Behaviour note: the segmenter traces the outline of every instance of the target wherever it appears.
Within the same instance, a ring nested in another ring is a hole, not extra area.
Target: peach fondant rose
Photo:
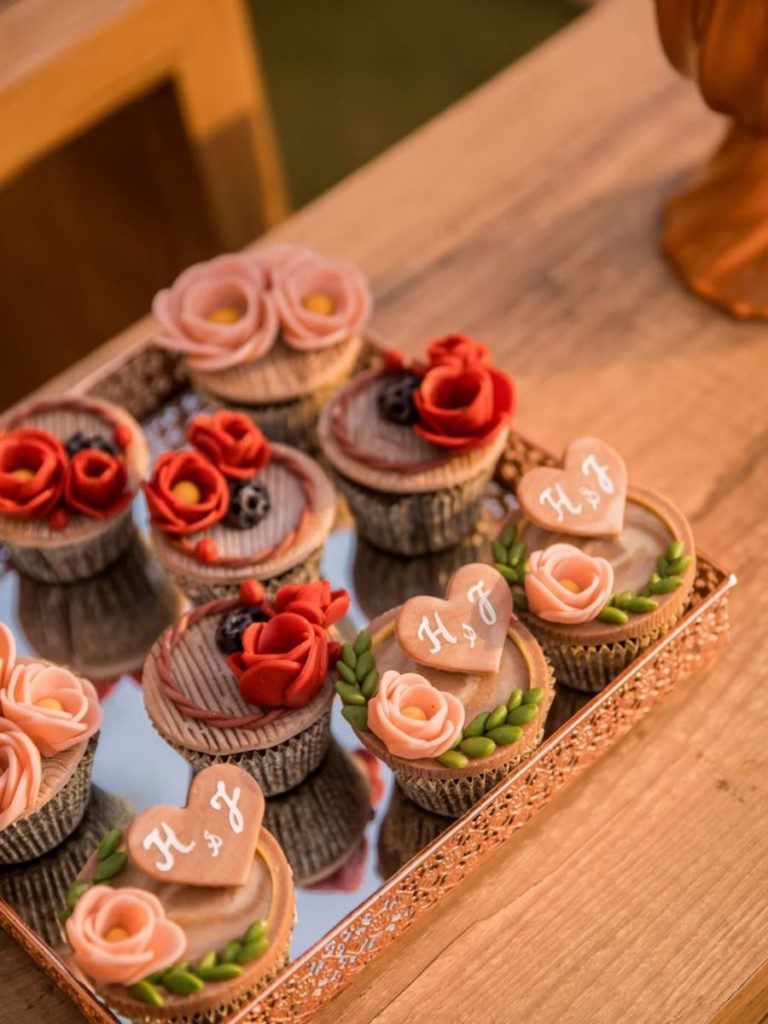
[[[0,717],[0,830],[8,826],[33,808],[38,799],[42,778],[42,769],[40,753],[31,739],[13,722]]]
[[[37,746],[43,756],[47,757],[68,749],[88,739],[99,730],[102,715],[96,691],[92,684],[63,668],[38,662],[16,665],[0,693],[0,709],[4,717],[19,726]]]
[[[458,738],[464,725],[465,708],[458,698],[433,686],[426,678],[416,673],[400,673],[389,669],[381,677],[377,694],[368,702],[368,725],[393,755],[408,759],[436,757],[448,750]]]
[[[241,255],[224,255],[207,262],[194,265],[181,274],[170,288],[162,290],[155,296],[152,309],[160,327],[158,342],[167,348],[184,353],[193,369],[208,371],[222,370],[258,358],[272,347],[278,332],[278,322],[273,300],[268,291],[265,271],[253,261]]]
[[[140,889],[127,887],[114,889],[103,885],[94,885],[81,896],[66,924],[66,934],[73,952],[73,961],[95,983],[130,986],[150,974],[168,967],[182,958],[186,948],[186,937],[182,928],[167,918],[162,904],[153,894]]]
[[[593,620],[609,600],[613,591],[614,573],[611,564],[604,558],[590,556],[573,545],[560,542],[545,549],[533,552],[530,557],[530,568],[524,579],[525,592],[530,610],[543,620],[563,624],[576,624]]]

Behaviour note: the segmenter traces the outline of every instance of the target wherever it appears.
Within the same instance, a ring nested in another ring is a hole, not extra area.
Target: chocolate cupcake
[[[158,322],[157,343],[183,355],[195,389],[210,404],[240,411],[252,417],[272,440],[311,449],[314,445],[317,413],[324,402],[355,368],[363,347],[363,333],[370,319],[372,300],[366,279],[353,265],[292,245],[281,243],[221,257],[191,267],[153,300],[153,312]]]
[[[450,336],[428,345],[428,364],[406,365],[402,358],[387,352],[384,369],[363,372],[338,392],[322,411],[319,426],[319,442],[357,521],[359,533],[374,546],[393,554],[414,555],[443,551],[472,533],[480,516],[485,492],[506,442],[516,394],[510,376],[491,365],[487,349],[463,336]]]
[[[314,460],[296,449],[269,442],[254,423],[244,414],[221,410],[211,416],[201,414],[189,422],[188,436],[192,449],[164,453],[157,459],[151,479],[143,484],[151,518],[151,542],[159,561],[194,604],[236,594],[243,580],[256,578],[271,592],[284,583],[316,580],[323,547],[335,520],[336,496],[328,478]]]
[[[109,403],[77,395],[65,395],[57,398],[32,401],[18,407],[0,422],[0,538],[18,571],[43,582],[60,583],[90,577],[117,560],[134,533],[131,511],[132,502],[148,463],[147,445],[139,425],[127,412]]]
[[[554,693],[553,676],[540,647],[526,628],[512,614],[512,598],[503,577],[488,565],[470,564],[453,574],[446,589],[446,600],[417,596],[375,620],[352,646],[344,645],[337,667],[337,690],[344,704],[343,713],[366,748],[390,766],[405,793],[426,810],[453,817],[462,814],[529,755],[542,740],[544,722]]]
[[[669,500],[649,490],[627,486],[627,469],[618,453],[603,441],[585,436],[567,446],[561,468],[539,467],[526,472],[516,484],[520,511],[492,547],[496,566],[512,586],[515,606],[555,666],[558,681],[581,691],[597,692],[679,621],[690,601],[697,569],[692,531],[686,517]]]
[[[186,808],[154,807],[136,817],[124,835],[119,829],[108,833],[71,888],[63,911],[65,944],[63,955],[73,969],[111,1008],[135,1021],[183,1021],[193,1024],[218,1021],[252,998],[274,978],[288,958],[295,915],[294,891],[290,868],[276,839],[262,826],[264,798],[252,777],[233,765],[216,765],[200,773],[192,782]]]
[[[350,607],[346,591],[332,591],[326,581],[305,585],[284,585],[271,601],[265,599],[262,586],[251,580],[243,585],[239,597],[212,602],[186,613],[160,637],[146,661],[142,680],[145,704],[152,723],[161,736],[197,769],[222,761],[239,764],[255,777],[268,797],[300,784],[320,763],[328,748],[333,690],[330,671],[340,649],[328,632]]]
[[[90,792],[90,778],[96,739],[102,716],[96,691],[90,682],[50,663],[17,657],[14,636],[4,624],[0,624],[0,865],[16,864],[40,856],[57,846],[73,832],[82,819]]]

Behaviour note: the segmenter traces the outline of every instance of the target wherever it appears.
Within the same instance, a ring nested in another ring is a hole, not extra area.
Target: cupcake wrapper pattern
[[[0,831],[0,864],[11,865],[34,859],[48,852],[63,842],[79,825],[85,813],[91,790],[91,774],[97,739],[95,735],[89,742],[85,752],[67,783],[38,810],[20,819]]]
[[[229,583],[218,583],[204,582],[169,570],[168,574],[176,585],[189,599],[194,605],[199,606],[218,599],[236,597],[240,590],[240,580]],[[279,587],[287,583],[305,583],[319,580],[322,547],[311,554],[302,562],[281,574],[262,581],[268,596],[272,597]]]

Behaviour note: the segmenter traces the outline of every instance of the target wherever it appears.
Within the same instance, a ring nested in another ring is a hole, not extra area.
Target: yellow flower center
[[[421,721],[427,721],[427,716],[423,710],[416,706],[407,706],[402,709],[403,715],[414,720]]]
[[[104,936],[106,941],[112,943],[122,941],[129,938],[129,933],[123,928],[119,926],[115,926],[108,931]]]
[[[320,315],[329,316],[335,311],[335,306],[331,297],[325,293],[321,292],[313,292],[306,295],[302,300],[303,307],[309,311]]]
[[[238,322],[242,316],[242,312],[234,306],[221,306],[213,310],[208,314],[207,319],[211,322],[219,324],[232,324]]]
[[[200,503],[201,497],[201,492],[198,486],[194,482],[187,480],[181,480],[174,485],[172,489],[172,493],[175,498],[182,503],[191,505]]]
[[[572,593],[576,594],[581,592],[581,588],[579,587],[577,583],[570,579],[567,578],[559,580],[561,585],[566,589]]]
[[[52,697],[46,697],[36,702],[36,707],[58,711],[63,711],[63,706],[60,701]]]
[[[11,472],[11,476],[21,481],[26,481],[32,479],[34,475],[33,471],[27,468],[20,468]]]

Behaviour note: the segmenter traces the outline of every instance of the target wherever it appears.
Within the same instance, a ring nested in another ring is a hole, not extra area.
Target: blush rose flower
[[[107,518],[122,510],[131,501],[132,495],[127,489],[127,473],[123,461],[111,454],[98,449],[84,449],[73,456],[67,468],[64,491],[66,505],[92,518]]]
[[[225,516],[229,502],[229,491],[225,477],[213,464],[200,453],[194,451],[166,452],[157,461],[152,478],[142,484],[150,511],[152,524],[164,532],[174,536],[181,536],[203,530],[219,522]]]
[[[465,719],[465,708],[457,697],[434,686],[423,676],[414,672],[400,673],[390,669],[381,676],[377,693],[368,701],[368,726],[383,742],[391,754],[409,760],[436,757],[450,749],[460,735]]]
[[[48,757],[72,747],[92,737],[101,726],[102,714],[95,688],[89,681],[79,678],[64,668],[37,662],[16,665],[0,693],[0,709],[5,718],[20,727],[35,744],[43,756]]]
[[[612,565],[604,558],[592,557],[573,545],[558,543],[530,555],[530,568],[523,579],[529,610],[545,621],[563,624],[576,624],[594,620],[610,598],[613,590],[614,574]]]
[[[362,332],[370,319],[372,299],[367,281],[358,269],[345,261],[333,259],[304,248],[297,248],[290,257],[282,251],[271,272],[274,289],[274,298],[282,329],[282,336],[290,347],[303,350],[321,349],[345,340]]]
[[[42,779],[42,766],[40,753],[32,740],[14,723],[0,717],[0,830],[5,828],[34,808],[39,796]]]
[[[46,431],[30,428],[22,428],[0,436],[0,513],[17,518],[45,518],[54,510],[63,494],[67,463],[67,454],[60,440]]]
[[[275,615],[266,622],[256,622],[247,627],[242,637],[243,651],[228,656],[228,663],[238,680],[240,692],[244,701],[262,708],[295,708],[304,706],[318,693],[329,670],[331,655],[329,637],[323,627],[293,612],[283,612]]]
[[[188,944],[183,928],[167,918],[162,904],[156,896],[142,889],[127,887],[113,889],[105,885],[95,885],[84,891],[64,926],[74,962],[87,977],[98,984],[130,986],[148,975],[172,965],[182,959]]]
[[[192,369],[209,372],[223,370],[260,357],[271,348],[278,334],[278,319],[264,270],[244,255],[224,255],[204,263],[196,264],[182,273],[170,288],[160,291],[153,300],[152,310],[161,330],[156,340],[164,347],[183,353]]]
[[[200,451],[226,476],[241,479],[253,477],[267,465],[271,456],[271,446],[262,432],[249,417],[241,413],[220,410],[211,415],[198,415],[188,425],[188,441]]]
[[[326,629],[347,614],[350,604],[349,594],[345,589],[331,590],[329,581],[325,579],[307,584],[285,584],[277,591],[272,605],[276,613],[293,612]]]
[[[466,367],[450,362],[435,366],[428,370],[414,394],[414,402],[420,420],[412,427],[416,433],[432,443],[458,454],[486,445],[508,424],[515,408],[515,388],[511,377],[502,371],[476,362]]]
[[[490,357],[487,347],[462,334],[448,336],[431,342],[427,347],[427,354],[431,366],[442,365],[454,365],[464,367],[489,363]]]

